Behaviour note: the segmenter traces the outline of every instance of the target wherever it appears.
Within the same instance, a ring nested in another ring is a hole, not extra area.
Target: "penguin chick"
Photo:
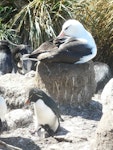
[[[36,128],[37,132],[40,126],[41,127],[45,129],[51,137],[52,134],[53,136],[53,133],[57,132],[58,129],[60,125],[60,123],[59,119],[64,120],[61,117],[60,112],[59,114],[59,110],[57,106],[57,105],[54,100],[41,90],[36,88],[31,88],[29,91],[29,97],[26,103],[33,102],[34,102],[34,110],[36,118],[37,123],[36,124]]]
[[[48,124],[44,124],[46,125],[41,125],[42,128],[48,133],[49,133],[50,136],[53,136],[54,135],[54,131],[51,129],[50,128]]]
[[[4,122],[5,122],[5,116],[7,112],[7,106],[5,101],[3,97],[0,96],[0,131],[2,131]]]

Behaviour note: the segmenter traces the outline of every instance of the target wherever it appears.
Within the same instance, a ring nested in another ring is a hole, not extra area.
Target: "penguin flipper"
[[[60,115],[60,121],[63,122],[64,122],[64,120]]]

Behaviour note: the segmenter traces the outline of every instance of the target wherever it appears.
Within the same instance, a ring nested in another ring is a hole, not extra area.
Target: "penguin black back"
[[[54,100],[50,97],[43,91],[37,88],[31,88],[29,92],[29,98],[28,98],[30,102],[35,102],[40,99],[42,99],[47,106],[51,108],[54,113],[55,113],[57,117],[61,119],[63,122],[63,119],[62,119],[58,108],[57,105]]]
[[[11,51],[9,47],[9,43],[7,41],[3,40],[1,40],[0,43],[0,74],[2,74],[11,73],[13,69],[12,55]]]

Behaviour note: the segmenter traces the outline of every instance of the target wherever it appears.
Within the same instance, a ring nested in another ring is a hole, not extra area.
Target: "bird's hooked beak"
[[[64,31],[62,30],[57,37],[58,38],[64,37],[65,35]]]
[[[26,100],[25,103],[26,105],[30,104],[30,100]]]

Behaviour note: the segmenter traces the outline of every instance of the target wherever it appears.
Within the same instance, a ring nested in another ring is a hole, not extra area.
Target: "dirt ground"
[[[31,132],[34,128],[34,124],[32,123],[27,126],[20,128],[18,128],[15,130],[4,131],[0,136],[0,140],[1,140],[7,143],[20,148],[23,150],[91,150],[90,144],[93,138],[94,138],[94,134],[97,127],[99,121],[102,115],[102,108],[101,104],[97,101],[91,100],[91,102],[87,107],[83,108],[73,108],[69,106],[61,106],[60,108],[62,115],[63,120],[64,118],[64,122],[61,122],[61,126],[57,134],[53,137],[43,138],[44,137],[40,138],[35,134],[31,134]]]

